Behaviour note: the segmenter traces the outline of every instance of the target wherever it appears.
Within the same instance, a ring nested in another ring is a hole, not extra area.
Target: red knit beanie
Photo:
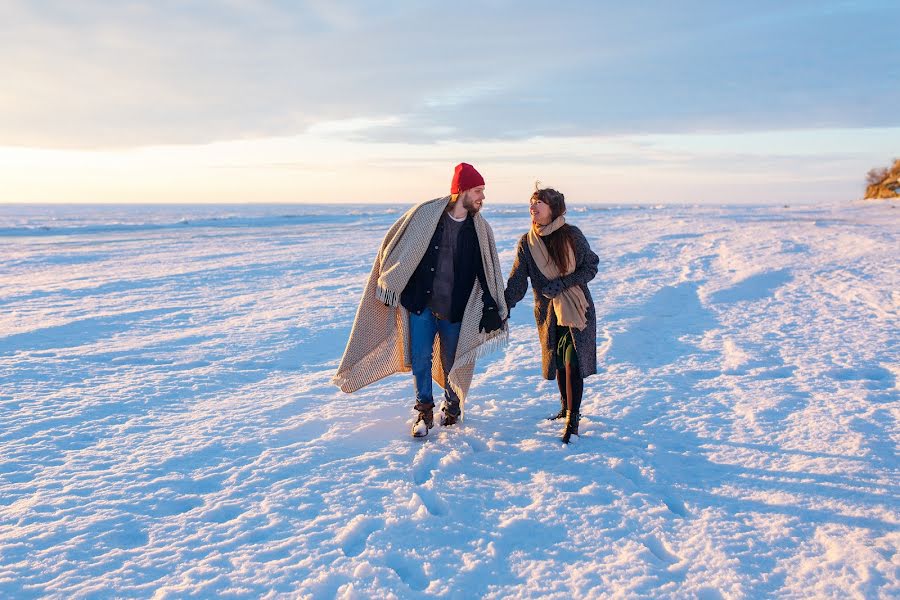
[[[451,184],[451,194],[458,194],[468,189],[481,185],[485,185],[484,179],[473,166],[467,163],[460,163],[455,168]]]

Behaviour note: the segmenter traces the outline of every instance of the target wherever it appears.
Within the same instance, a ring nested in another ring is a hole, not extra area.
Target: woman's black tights
[[[583,393],[584,383],[577,360],[566,364],[564,369],[557,369],[557,381],[559,388],[561,399],[561,407],[567,413],[574,410],[576,414],[580,414],[580,407]]]

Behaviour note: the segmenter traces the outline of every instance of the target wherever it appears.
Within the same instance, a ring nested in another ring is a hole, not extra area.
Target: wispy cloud
[[[117,3],[8,0],[0,4],[0,70],[6,83],[0,102],[0,145],[59,147],[123,147],[295,135],[338,122],[373,125],[333,130],[333,134],[365,140],[432,143],[436,140],[525,139],[536,136],[741,131],[833,127],[880,127],[900,124],[900,68],[890,2],[798,2],[638,4],[566,2],[544,3],[500,1],[486,3],[388,2],[191,2]]]

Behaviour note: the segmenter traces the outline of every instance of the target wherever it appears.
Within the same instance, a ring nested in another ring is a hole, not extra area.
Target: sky
[[[486,178],[488,203],[526,202],[537,180],[562,190],[570,202],[599,203],[849,202],[862,196],[866,171],[900,158],[900,38],[896,35],[896,1],[692,2],[542,2],[491,0],[479,2],[168,0],[149,2],[0,1],[0,203],[257,202],[377,202],[406,204],[447,194],[454,164],[472,162]]]

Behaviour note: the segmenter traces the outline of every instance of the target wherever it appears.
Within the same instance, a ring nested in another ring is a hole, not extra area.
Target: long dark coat
[[[525,296],[530,278],[534,297],[534,313],[542,350],[542,373],[545,379],[556,379],[555,353],[557,344],[555,312],[551,309],[551,301],[541,293],[548,282],[537,266],[530,252],[526,234],[519,239],[515,261],[506,285],[505,298],[509,312]],[[571,273],[561,278],[566,288],[576,285],[580,286],[589,304],[586,327],[580,331],[572,327],[574,342],[582,375],[585,378],[596,373],[596,313],[594,303],[587,284],[595,277],[598,269],[599,258],[591,249],[583,233],[576,227],[570,225],[573,240],[577,268]]]

